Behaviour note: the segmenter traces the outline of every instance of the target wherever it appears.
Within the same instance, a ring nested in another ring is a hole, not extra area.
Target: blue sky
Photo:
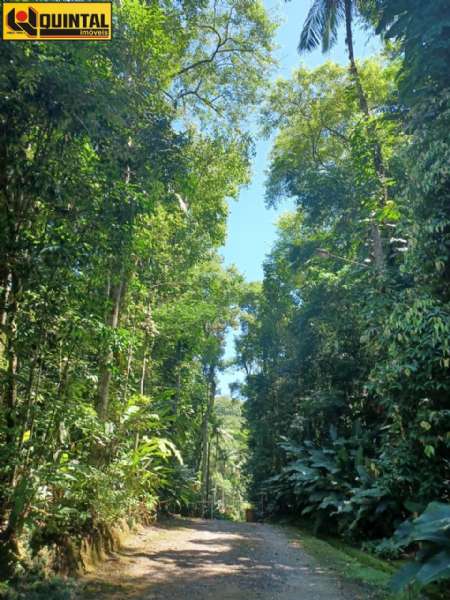
[[[270,250],[276,237],[276,222],[281,214],[291,207],[288,202],[277,209],[266,209],[264,202],[264,186],[269,160],[271,140],[258,139],[256,143],[256,154],[253,162],[251,183],[241,191],[238,201],[230,201],[230,210],[227,240],[221,251],[225,265],[234,264],[248,281],[262,280],[263,275],[262,266],[266,255]],[[329,59],[342,64],[348,63],[344,42],[345,35],[341,32],[338,45],[327,55],[323,55],[320,50],[300,56],[296,51],[301,27],[313,0],[293,0],[289,3],[282,0],[265,0],[264,4],[271,15],[275,16],[277,21],[282,20],[276,38],[278,48],[275,55],[279,65],[273,78],[283,77],[288,78],[294,69],[301,64],[314,68]],[[362,58],[372,55],[380,48],[376,37],[369,36],[368,32],[356,28],[355,35],[356,57]],[[220,393],[228,393],[228,384],[233,381],[242,379],[242,374],[230,369],[219,376]],[[233,356],[233,331],[227,337],[226,358]]]

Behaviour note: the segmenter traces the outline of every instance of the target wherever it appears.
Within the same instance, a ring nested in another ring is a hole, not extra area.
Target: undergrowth
[[[58,577],[53,577],[49,579],[38,577],[28,577],[19,581],[14,585],[6,583],[0,583],[0,600],[77,600],[77,586],[74,581],[65,579]]]
[[[301,546],[306,552],[315,558],[323,565],[334,571],[341,577],[346,580],[359,583],[365,586],[368,600],[449,600],[450,593],[441,586],[431,586],[425,593],[411,590],[401,593],[392,593],[389,589],[389,584],[393,576],[404,561],[400,560],[384,560],[346,543],[339,539],[325,536],[319,537],[313,535],[303,523],[299,526],[291,523],[289,526],[291,535]]]

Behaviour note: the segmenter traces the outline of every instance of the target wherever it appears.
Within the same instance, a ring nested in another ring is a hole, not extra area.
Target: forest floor
[[[234,600],[365,600],[376,597],[368,588],[342,578],[331,568],[320,563],[302,548],[301,534],[290,529],[262,523],[237,523],[216,520],[172,519],[143,529],[129,538],[127,544],[104,563],[93,573],[84,578],[81,600]]]

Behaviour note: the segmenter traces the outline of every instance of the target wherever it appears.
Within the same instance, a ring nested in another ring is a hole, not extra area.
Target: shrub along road
[[[84,598],[120,600],[130,599],[143,600],[184,600],[188,599],[241,600],[353,600],[370,598],[371,594],[368,590],[341,580],[337,575],[304,552],[301,545],[301,539],[293,540],[289,535],[289,530],[267,524],[175,519],[142,530],[130,539],[125,547],[103,564],[97,572],[86,577]]]

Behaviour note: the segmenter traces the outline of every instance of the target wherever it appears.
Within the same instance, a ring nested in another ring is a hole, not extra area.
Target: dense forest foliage
[[[418,558],[397,577],[396,587],[450,577],[450,139],[450,8],[448,0],[312,0],[307,20],[299,31],[299,52],[332,48],[340,35],[345,37],[349,66],[327,62],[313,70],[301,67],[288,79],[270,83],[275,26],[258,0],[114,0],[112,42],[0,43],[0,580],[14,578],[42,548],[61,548],[95,530],[101,531],[122,520],[141,520],[160,511],[240,519],[247,494],[264,514],[291,514],[312,521],[317,531],[335,532],[383,556],[394,556],[422,545]],[[293,198],[297,208],[280,220],[278,238],[265,263],[264,282],[248,284],[235,268],[224,268],[218,252],[225,240],[228,203],[249,180],[253,149],[251,113],[260,109],[263,133],[275,137],[269,166],[266,202],[271,207]],[[226,333],[239,326],[236,361],[246,373],[241,400],[218,396],[217,375],[222,368]],[[384,51],[367,61],[356,60],[353,39],[355,23],[381,38]]]
[[[124,0],[113,4],[114,34],[112,42],[2,43],[0,58],[0,286],[1,296],[0,375],[1,397],[0,432],[0,492],[1,576],[13,574],[25,543],[35,550],[133,516],[141,518],[159,508],[205,512],[215,493],[227,510],[239,512],[243,493],[239,451],[244,441],[230,431],[232,418],[239,420],[239,406],[221,405],[221,414],[215,414],[216,374],[221,365],[225,330],[235,321],[244,283],[236,270],[223,268],[217,254],[226,233],[227,203],[248,180],[252,145],[243,121],[258,102],[272,60],[270,53],[274,28],[260,4],[249,0],[150,2]],[[223,463],[231,453],[234,469]],[[213,482],[210,464],[217,472]]]
[[[313,521],[317,531],[335,532],[353,540],[363,540],[380,555],[394,555],[415,539],[435,544],[420,556],[426,568],[418,561],[398,578],[398,587],[413,579],[422,584],[450,574],[449,530],[450,462],[450,148],[449,144],[450,90],[450,4],[446,1],[431,2],[387,0],[360,2],[315,0],[300,35],[299,51],[308,51],[321,44],[327,51],[344,29],[349,59],[349,68],[326,62],[316,70],[298,69],[290,79],[277,81],[264,107],[263,125],[267,132],[277,131],[268,174],[267,203],[277,204],[287,197],[295,200],[296,210],[281,219],[277,243],[266,260],[263,286],[248,293],[243,304],[242,335],[238,342],[239,360],[247,375],[243,390],[248,421],[253,500],[265,511],[300,515]],[[352,26],[356,20],[382,35],[386,47],[379,57],[356,63],[352,43]],[[391,537],[403,520],[419,515],[433,501],[413,536],[410,524]]]

